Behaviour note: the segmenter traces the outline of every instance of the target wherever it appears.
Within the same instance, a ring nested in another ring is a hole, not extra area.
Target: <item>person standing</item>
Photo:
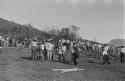
[[[9,40],[9,47],[12,47],[12,44],[13,42],[11,38]]]
[[[45,47],[44,43],[42,43],[40,44],[41,54],[42,58],[44,55],[44,61],[45,59],[45,53],[44,49],[45,51]]]
[[[48,60],[47,53],[48,53],[46,47],[46,45],[44,45],[44,52],[43,50],[44,56],[44,60],[48,61],[46,60]]]
[[[39,43],[41,42],[37,43],[37,50],[39,61],[41,61],[42,63],[43,53],[42,55],[41,43]]]
[[[61,47],[59,47],[58,52],[58,61],[61,62],[62,62],[62,51]]]
[[[124,61],[125,50],[125,46],[121,46],[120,53],[120,62],[123,63]]]
[[[53,46],[50,42],[50,41],[46,42],[45,44],[47,51],[48,60],[51,61],[52,61],[52,52]]]
[[[36,56],[37,48],[37,40],[35,39],[33,39],[31,43],[31,57],[33,60],[34,62],[36,60]]]
[[[71,51],[72,56],[72,60],[75,66],[76,65],[78,64],[77,59],[79,55],[78,52],[78,50],[77,46],[73,46],[72,49],[72,53]]]
[[[0,37],[0,55],[2,51],[2,39]]]
[[[63,45],[62,48],[62,57],[64,64],[65,62],[65,57],[66,51],[66,49],[67,51],[66,46]]]
[[[107,62],[109,64],[110,64],[109,59],[108,50],[108,46],[105,46],[102,53],[103,57],[102,55],[103,59],[102,57],[103,61],[103,65],[104,64]]]

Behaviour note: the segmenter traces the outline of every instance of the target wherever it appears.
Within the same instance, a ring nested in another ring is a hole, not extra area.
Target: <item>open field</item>
[[[35,61],[34,63],[30,58],[29,60],[30,55],[30,51],[29,49],[25,49],[9,48],[2,48],[2,54],[0,54],[0,81],[125,81],[125,64],[121,64],[117,62],[113,62],[112,64],[108,65],[109,64],[104,65],[100,64],[102,62],[89,63],[88,57],[80,57],[78,60],[79,63],[78,66],[74,66],[73,64],[68,64],[60,63],[55,61],[51,62],[46,61],[40,62]],[[86,69],[82,71],[70,72],[64,73],[56,72],[52,71],[52,69],[56,69],[61,68],[61,69],[68,68],[73,68],[76,67],[82,69]]]

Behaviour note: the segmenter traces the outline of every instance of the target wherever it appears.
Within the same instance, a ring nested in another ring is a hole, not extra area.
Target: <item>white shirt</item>
[[[107,50],[108,52],[108,50],[110,47],[111,46],[108,46],[104,47],[104,50]]]
[[[52,50],[53,49],[53,45],[51,43],[47,42],[46,41],[46,45],[45,45],[47,50]]]
[[[31,43],[32,46],[37,47],[37,42],[33,41]]]
[[[71,51],[73,53],[76,51],[72,48]]]
[[[59,54],[62,54],[62,49],[59,49]]]
[[[2,37],[2,41],[6,41],[3,39]]]
[[[71,48],[73,46],[73,42],[71,42]]]
[[[62,47],[63,51],[66,51],[66,46],[64,46]]]
[[[107,50],[104,50],[102,54],[104,55],[108,55]]]
[[[68,40],[65,42],[70,43],[70,41]]]
[[[0,36],[0,39],[2,39],[2,36]]]
[[[62,40],[62,43],[66,42],[64,41],[66,40]]]
[[[110,47],[111,46],[108,46],[104,47],[104,50],[102,54],[104,55],[108,55],[108,52],[107,52]]]
[[[121,48],[121,52],[124,53],[125,53],[125,47],[123,48]]]
[[[43,51],[44,49],[44,44],[41,44],[40,47]]]

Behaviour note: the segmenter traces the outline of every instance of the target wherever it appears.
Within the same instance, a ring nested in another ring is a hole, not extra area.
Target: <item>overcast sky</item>
[[[60,27],[67,27],[73,24],[79,27],[80,27],[80,34],[82,37],[83,38],[93,40],[96,38],[97,41],[102,42],[107,42],[115,38],[125,38],[124,31],[123,22],[123,18],[124,6],[123,8],[124,3],[122,2],[125,0],[0,0],[0,17],[6,19],[17,22],[17,23],[24,24],[31,23],[36,28],[41,29],[47,25],[52,26],[50,25],[54,25]]]

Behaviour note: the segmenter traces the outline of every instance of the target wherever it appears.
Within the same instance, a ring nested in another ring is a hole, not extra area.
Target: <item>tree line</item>
[[[54,42],[55,40],[55,42],[59,40],[61,38],[63,38],[71,40],[76,40],[81,37],[79,35],[79,30],[80,28],[74,25],[70,25],[69,27],[62,27],[62,29],[58,29],[58,28],[53,26],[49,28],[51,29],[47,30],[49,29],[43,30],[39,30],[33,27],[33,25],[29,24],[25,25],[21,25],[16,23],[12,21],[10,21],[0,18],[0,35],[5,36],[3,37],[8,36],[10,37],[18,40],[23,41],[27,39],[31,39],[35,37],[39,40],[41,41],[42,40],[53,39]]]

